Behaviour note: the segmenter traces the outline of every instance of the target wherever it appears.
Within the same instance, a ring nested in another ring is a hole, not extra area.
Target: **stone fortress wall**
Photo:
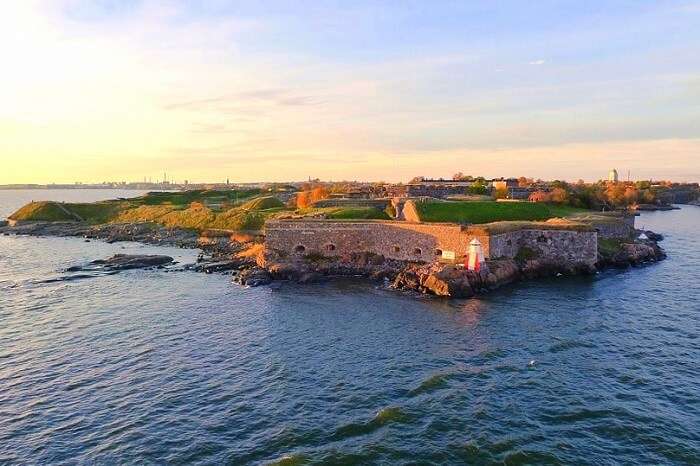
[[[547,261],[563,261],[569,263],[580,263],[592,266],[597,262],[598,233],[594,231],[550,230],[526,229],[494,235],[489,238],[492,257],[515,258],[523,247],[536,253],[538,258]]]
[[[301,219],[269,220],[266,225],[266,248],[282,257],[294,258],[314,254],[332,257],[343,257],[359,252],[372,252],[394,260],[432,262],[438,260],[444,251],[453,251],[458,259],[465,255],[472,240],[476,238],[481,242],[486,258],[515,258],[522,247],[527,247],[541,258],[593,265],[597,259],[597,233],[593,231],[556,230],[548,229],[526,229],[492,235],[485,230],[448,223],[418,223],[387,221],[342,221]]]

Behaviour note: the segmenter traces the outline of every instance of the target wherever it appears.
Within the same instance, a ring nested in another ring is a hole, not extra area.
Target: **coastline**
[[[0,234],[13,235],[69,237],[82,238],[86,241],[99,240],[110,243],[132,241],[150,245],[197,249],[202,251],[192,270],[205,273],[224,273],[232,275],[232,281],[243,286],[259,286],[268,285],[275,281],[286,281],[303,285],[341,277],[360,277],[371,282],[382,284],[391,289],[451,298],[465,298],[482,294],[521,281],[556,276],[592,275],[607,269],[636,267],[666,259],[666,254],[658,244],[663,237],[652,232],[635,231],[635,238],[629,241],[606,242],[599,246],[597,262],[593,265],[533,257],[501,258],[487,260],[479,272],[466,270],[458,264],[426,263],[389,259],[381,255],[368,252],[357,252],[342,258],[320,256],[309,256],[283,260],[265,251],[264,246],[251,235],[209,235],[182,228],[168,228],[150,222],[92,225],[79,222],[19,222],[13,226],[0,224]]]

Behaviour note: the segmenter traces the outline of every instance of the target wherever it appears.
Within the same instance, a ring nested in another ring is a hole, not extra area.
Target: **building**
[[[619,180],[619,178],[617,170],[613,168],[609,173],[608,176],[608,181],[611,182],[617,183]]]
[[[532,223],[520,229],[507,228],[500,230],[497,226],[479,225],[467,226],[450,223],[424,223],[371,220],[358,220],[346,221],[311,219],[278,219],[267,221],[265,229],[265,244],[267,258],[271,260],[293,261],[315,256],[334,257],[342,261],[356,253],[368,252],[392,260],[430,263],[440,261],[447,251],[458,260],[462,260],[466,255],[472,241],[476,238],[482,246],[485,259],[516,258],[523,248],[536,252],[541,259],[593,266],[597,260],[597,241],[599,233],[592,227]]]
[[[519,185],[517,179],[513,178],[504,179],[503,177],[499,179],[495,179],[488,181],[489,185],[493,187],[494,190],[503,190],[501,191],[509,190],[513,188],[517,188]]]
[[[454,195],[463,195],[467,193],[469,187],[476,182],[469,180],[455,180],[433,179],[423,179],[411,182],[406,185],[406,193],[407,197],[426,197],[443,198]]]

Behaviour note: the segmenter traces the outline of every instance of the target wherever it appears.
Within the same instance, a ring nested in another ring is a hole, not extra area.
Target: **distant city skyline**
[[[252,2],[135,0],[30,0],[4,3],[0,17],[0,49],[4,67],[0,79],[0,184],[158,179],[166,168],[168,179],[195,182],[301,181],[311,176],[327,180],[407,181],[417,175],[447,178],[458,172],[489,177],[527,176],[532,178],[594,181],[606,178],[615,167],[621,179],[663,179],[696,182],[700,175],[700,0],[653,2],[624,1],[492,2],[312,2],[301,7],[293,1]]]

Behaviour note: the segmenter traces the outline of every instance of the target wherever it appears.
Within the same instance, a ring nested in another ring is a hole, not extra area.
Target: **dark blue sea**
[[[0,464],[335,464],[339,465],[406,464],[700,464],[700,207],[686,206],[677,211],[643,213],[637,224],[664,234],[667,261],[636,269],[607,272],[591,278],[562,278],[524,283],[475,299],[453,301],[409,296],[352,280],[319,285],[241,288],[224,275],[139,270],[63,282],[65,267],[122,252],[169,253],[182,263],[195,260],[196,251],[73,239],[0,236]],[[0,218],[40,193],[0,191]],[[51,197],[80,196],[85,200],[126,195],[122,192],[56,191]]]

